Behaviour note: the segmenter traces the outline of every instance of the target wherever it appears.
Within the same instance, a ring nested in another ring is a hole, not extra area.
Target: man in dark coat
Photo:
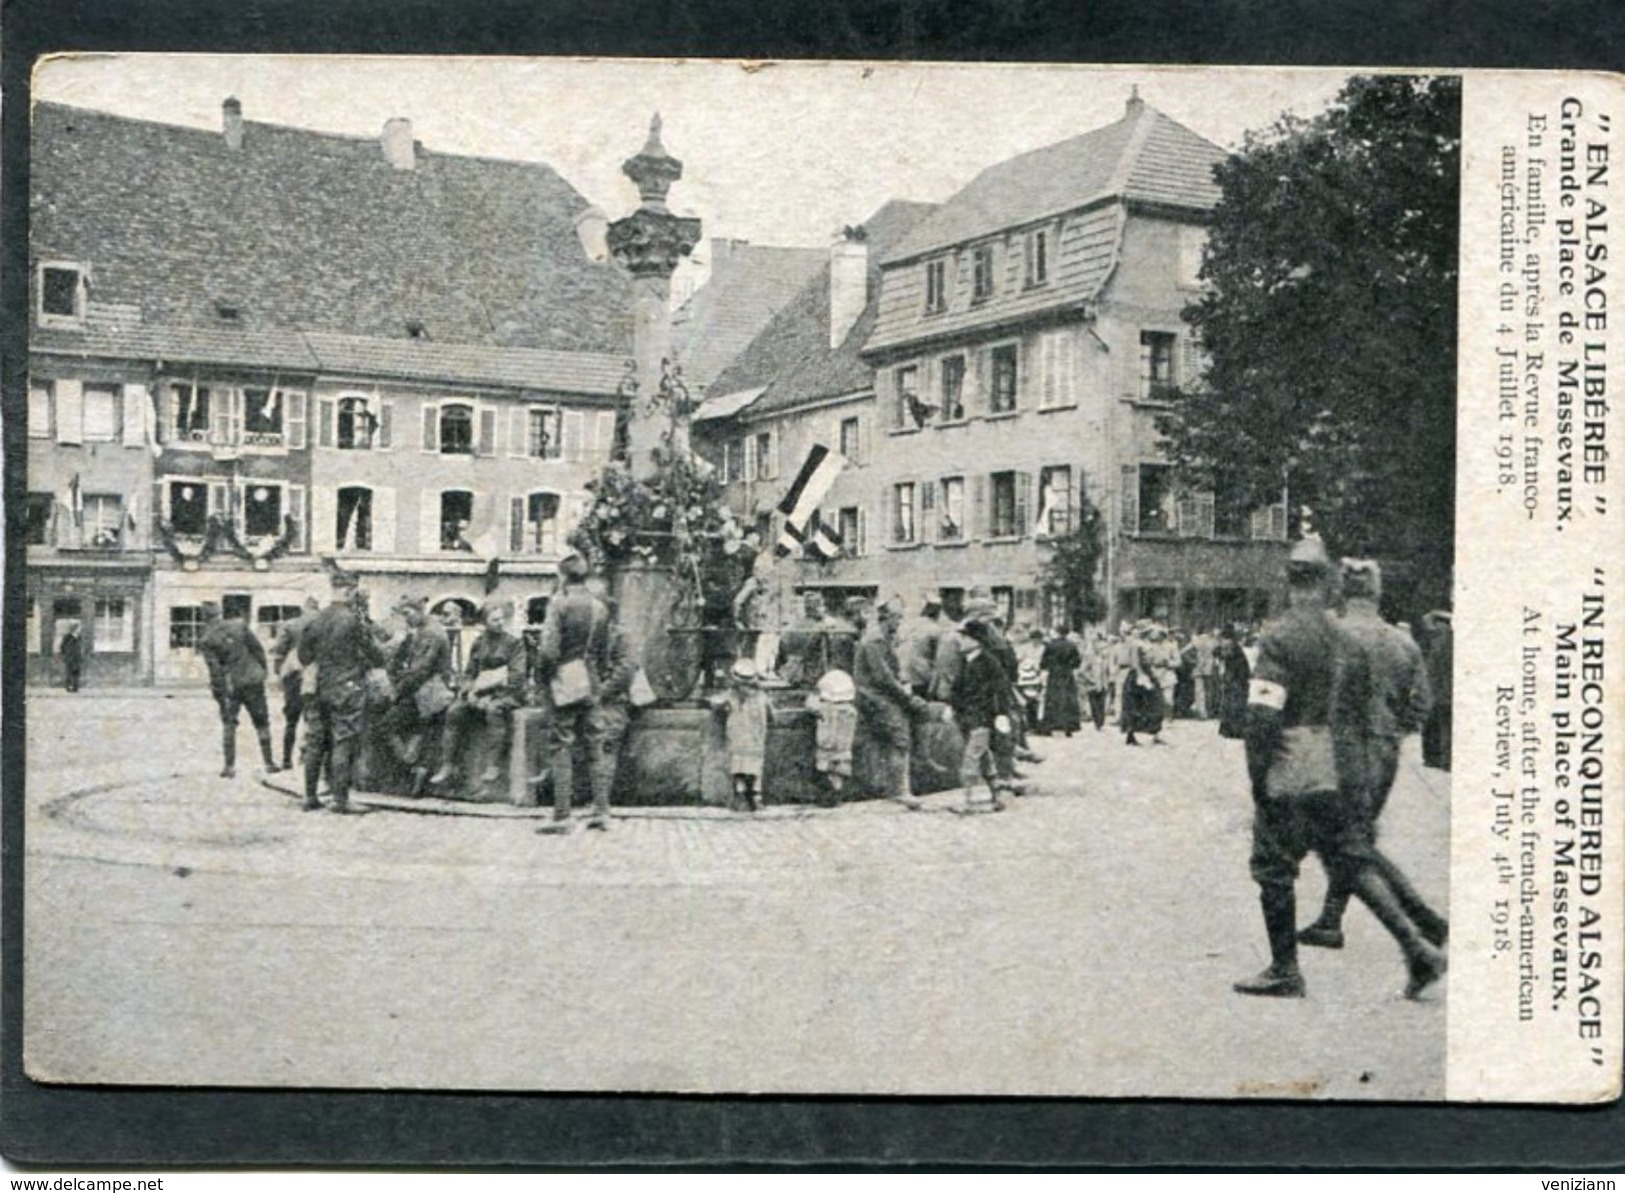
[[[63,662],[64,672],[64,685],[67,692],[77,692],[80,688],[84,654],[79,622],[75,620],[68,623],[66,630],[59,644],[58,651]]]
[[[1338,623],[1345,662],[1333,709],[1333,729],[1343,781],[1360,785],[1369,807],[1373,835],[1396,778],[1402,740],[1426,722],[1432,701],[1420,650],[1408,634],[1385,622],[1378,612],[1381,590],[1381,569],[1375,561],[1346,559],[1342,564],[1345,611]],[[1373,845],[1372,858],[1404,911],[1431,945],[1442,945],[1447,937],[1447,922],[1423,900],[1400,869]],[[1335,949],[1343,947],[1342,916],[1352,892],[1342,875],[1328,874],[1328,889],[1320,917],[1299,933],[1300,943]]]
[[[208,666],[211,688],[221,719],[224,762],[221,777],[229,778],[235,775],[236,737],[239,711],[246,708],[258,737],[266,772],[275,774],[279,769],[273,757],[265,690],[267,659],[265,650],[257,637],[240,618],[222,619],[219,605],[208,601],[202,608],[205,628],[197,648]]]
[[[437,743],[443,730],[444,716],[451,702],[450,680],[452,675],[450,643],[444,627],[426,614],[427,598],[405,596],[394,607],[408,629],[393,651],[389,665],[393,703],[383,722],[389,745],[403,765],[411,768],[411,794],[421,794],[429,769],[423,756],[425,747]]]
[[[271,661],[280,683],[283,697],[284,730],[283,735],[282,770],[291,770],[298,726],[303,712],[303,676],[298,657],[299,638],[304,629],[321,609],[320,601],[311,596],[305,603],[302,614],[281,627],[271,653]]]
[[[1329,874],[1352,889],[1393,935],[1406,956],[1410,976],[1405,995],[1415,997],[1445,972],[1444,957],[1418,933],[1373,861],[1369,809],[1361,777],[1347,774],[1334,741],[1333,709],[1344,697],[1347,669],[1364,661],[1351,655],[1327,613],[1328,560],[1320,540],[1311,536],[1294,546],[1288,561],[1289,610],[1264,630],[1250,686],[1246,746],[1248,772],[1254,805],[1253,845],[1250,865],[1260,898],[1272,959],[1266,970],[1233,986],[1239,994],[1302,998],[1306,987],[1297,962],[1295,883],[1300,862],[1310,850],[1319,854]]]
[[[914,721],[930,715],[930,705],[910,691],[903,681],[894,643],[903,617],[902,603],[894,598],[878,607],[856,648],[852,672],[857,691],[857,705],[861,727],[878,746],[885,795],[913,809],[922,806],[912,793],[910,772]]]
[[[440,766],[428,783],[437,788],[448,784],[464,767],[472,733],[483,726],[487,734],[488,763],[479,779],[481,786],[496,782],[501,774],[498,764],[509,744],[511,713],[524,702],[527,657],[523,641],[506,629],[510,609],[507,603],[493,598],[481,609],[483,631],[468,650],[458,694],[446,714],[442,738],[442,757]]]
[[[624,720],[604,717],[603,701],[608,698],[623,706],[633,669],[627,657],[625,639],[613,632],[608,604],[589,589],[590,567],[580,554],[571,554],[559,563],[563,589],[547,610],[538,653],[538,675],[550,715],[552,784],[554,796],[553,821],[538,828],[539,833],[561,835],[571,831],[576,788],[574,757],[577,741],[585,745],[592,805],[587,828],[605,832],[609,827],[609,802]],[[584,671],[585,687],[574,682]]]
[[[357,579],[350,573],[334,572],[331,578],[333,601],[313,617],[300,636],[297,655],[304,669],[315,669],[314,686],[307,683],[305,707],[307,742],[305,758],[305,811],[319,809],[318,786],[322,768],[326,766],[334,813],[347,813],[354,767],[364,727],[366,704],[365,678],[369,670],[384,664],[377,638],[359,610]]]
[[[1057,626],[1043,648],[1038,665],[1044,679],[1041,726],[1047,732],[1072,736],[1081,726],[1082,720],[1078,688],[1077,673],[1083,662],[1078,646],[1069,638],[1062,627]]]
[[[1005,784],[994,763],[991,746],[995,738],[1010,734],[1010,712],[1014,697],[1009,681],[988,648],[990,636],[988,624],[972,619],[961,627],[967,647],[949,698],[953,719],[965,738],[959,777],[965,792],[966,812],[989,812],[1003,810],[997,793]],[[987,795],[979,795],[977,790],[985,785]]]

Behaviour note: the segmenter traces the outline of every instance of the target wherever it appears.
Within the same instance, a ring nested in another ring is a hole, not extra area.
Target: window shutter
[[[1287,537],[1287,508],[1285,503],[1277,503],[1269,507],[1269,537],[1274,541],[1285,541]]]
[[[972,505],[968,537],[982,538],[987,536],[987,476],[980,474],[971,477]]]
[[[233,486],[227,481],[210,481],[208,485],[207,511],[209,515],[228,521],[236,529],[240,520],[236,517],[236,510],[240,508],[242,502],[234,500]]]
[[[171,383],[165,389],[160,421],[163,439],[179,438],[179,427],[180,399],[175,384]]]
[[[478,438],[476,454],[489,457],[497,453],[498,412],[495,408],[481,405],[478,409]]]
[[[1131,533],[1138,531],[1140,522],[1139,501],[1139,469],[1137,464],[1122,465],[1121,472],[1120,503],[1121,513],[1121,530]]]
[[[1177,380],[1179,385],[1186,388],[1192,387],[1198,382],[1203,371],[1202,353],[1199,341],[1193,331],[1180,335],[1180,360]]]
[[[422,443],[422,451],[431,453],[437,452],[439,448],[438,429],[439,407],[432,404],[425,404],[422,409],[423,420]],[[438,534],[435,540],[435,547],[438,548]]]
[[[985,348],[971,351],[964,399],[966,414],[970,416],[986,413],[990,407],[991,369],[991,355]]]
[[[867,463],[871,457],[870,433],[872,420],[860,413],[858,417],[858,435],[857,439],[859,459],[854,462],[861,465]]]
[[[386,450],[391,448],[393,444],[393,415],[394,403],[390,401],[380,401],[378,405],[377,417],[378,421],[375,443],[376,447],[381,450]]]
[[[211,391],[211,413],[209,441],[214,446],[233,445],[239,441],[235,430],[238,422],[242,393],[234,387],[219,387]]]
[[[396,549],[397,527],[397,504],[395,487],[375,486],[372,490],[371,517],[371,548],[374,553],[393,554]]]
[[[56,409],[56,424],[57,442],[76,446],[82,442],[83,406],[83,383],[76,379],[60,379],[52,383]]]
[[[171,516],[169,497],[169,485],[167,481],[156,481],[154,487],[153,504],[152,508],[155,516],[163,521],[168,522]]]
[[[320,398],[317,402],[317,445],[326,449],[335,445],[335,403],[332,399]]]
[[[141,384],[125,384],[122,388],[122,441],[125,447],[141,447],[144,443],[146,422],[145,417],[145,405],[150,400],[146,386]]]
[[[1197,492],[1196,499],[1197,533],[1199,537],[1211,539],[1215,537],[1216,523],[1216,504],[1214,492],[1209,491]]]
[[[285,515],[294,522],[294,537],[291,545],[293,550],[300,552],[308,552],[310,546],[306,502],[307,491],[304,485],[290,484],[285,487],[288,500]]]
[[[857,556],[867,555],[867,534],[866,511],[860,506],[857,510],[857,524],[856,537],[857,541],[853,546],[853,554]]]
[[[421,488],[418,492],[420,516],[418,554],[423,555],[438,553],[441,548],[440,508],[441,496],[440,492]]]
[[[308,395],[302,391],[291,391],[283,390],[282,395],[285,413],[286,445],[292,450],[304,449],[307,444]]]
[[[936,499],[937,481],[926,480],[919,483],[920,501],[920,513],[919,524],[916,529],[918,539],[923,542],[930,542],[936,540]]]
[[[563,416],[563,456],[568,461],[579,462],[583,459],[585,426],[584,414],[580,411],[564,411]]]
[[[597,428],[595,449],[597,460],[607,462],[613,457],[616,416],[613,411],[600,411],[596,419]]]
[[[758,479],[758,465],[755,436],[747,429],[743,445],[744,449],[744,480],[750,482]]]
[[[1187,490],[1181,490],[1176,499],[1176,532],[1182,537],[1197,537],[1197,504],[1194,492]]]
[[[521,554],[525,547],[524,527],[526,510],[526,498],[521,495],[510,498],[508,548],[510,554]]]
[[[1263,540],[1268,538],[1269,532],[1269,508],[1260,506],[1252,510],[1249,516],[1249,537],[1254,540]]]
[[[336,530],[337,508],[336,490],[331,486],[316,485],[311,488],[311,550],[321,554],[332,554],[336,548]]]
[[[1033,475],[1029,472],[1018,472],[1015,477],[1016,485],[1015,532],[1018,537],[1028,534],[1029,519],[1032,513]]]
[[[529,439],[528,430],[531,408],[521,406],[512,410],[509,416],[510,432],[508,437],[509,443],[509,457],[514,458],[523,458],[529,453]]]

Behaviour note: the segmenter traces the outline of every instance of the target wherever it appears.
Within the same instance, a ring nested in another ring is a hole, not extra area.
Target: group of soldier
[[[508,628],[511,606],[502,600],[488,600],[480,612],[481,629],[455,671],[448,629],[429,613],[426,597],[404,596],[393,608],[395,627],[372,620],[367,595],[352,572],[331,572],[332,601],[324,608],[312,597],[301,616],[282,627],[270,654],[242,619],[222,617],[218,605],[204,605],[205,628],[199,643],[222,724],[223,778],[235,775],[238,718],[246,710],[258,738],[266,773],[292,769],[300,722],[304,722],[304,809],[321,809],[321,780],[326,779],[330,810],[346,814],[364,750],[384,750],[406,774],[409,795],[500,781],[498,761],[510,747],[514,711],[531,702],[547,705],[554,818],[539,831],[562,834],[572,829],[577,745],[585,746],[591,829],[605,829],[634,668],[603,592],[578,554],[561,563],[561,591],[551,603],[534,650]],[[273,750],[265,682],[273,669],[282,688],[284,725],[280,766]],[[488,763],[476,780],[465,773],[478,744]]]

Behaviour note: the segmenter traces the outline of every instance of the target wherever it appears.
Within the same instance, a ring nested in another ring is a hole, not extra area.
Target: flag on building
[[[824,521],[820,511],[815,511],[807,527],[805,538],[805,549],[808,554],[824,560],[833,560],[842,556],[844,544],[838,530]]]
[[[776,549],[778,555],[788,555],[806,540],[806,532],[820,504],[847,462],[844,457],[821,444],[814,444],[787,492],[776,508],[785,518],[785,525]]]

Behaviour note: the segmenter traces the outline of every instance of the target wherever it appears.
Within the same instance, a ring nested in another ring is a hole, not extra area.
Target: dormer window
[[[82,266],[65,262],[44,262],[39,267],[39,321],[42,326],[80,325],[84,321],[86,300],[88,292],[88,273]]]
[[[946,263],[942,260],[926,262],[925,271],[926,294],[925,309],[927,313],[943,312],[947,306],[946,279]]]
[[[1048,279],[1049,247],[1049,233],[1047,229],[1034,229],[1026,234],[1024,247],[1025,283],[1028,287],[1040,286],[1046,283]]]

